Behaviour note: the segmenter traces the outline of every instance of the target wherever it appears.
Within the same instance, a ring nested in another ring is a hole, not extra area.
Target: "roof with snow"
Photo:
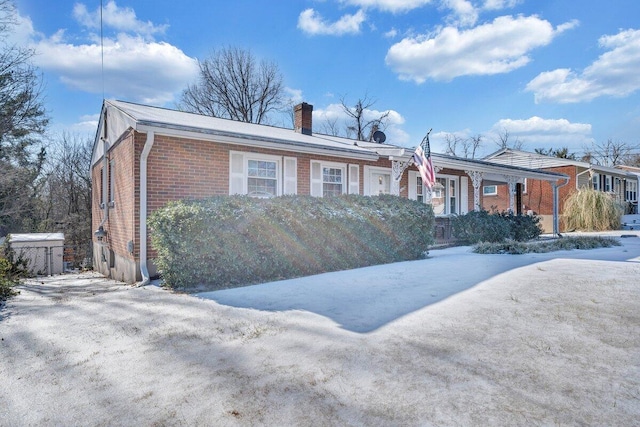
[[[151,131],[188,138],[207,139],[231,143],[302,152],[319,153],[344,157],[376,161],[379,156],[377,152],[360,146],[359,141],[338,137],[319,134],[307,135],[290,129],[213,117],[193,113],[114,100],[104,100],[101,118],[107,116],[106,140],[109,145],[113,144],[129,129],[145,132]],[[93,165],[102,155],[103,148],[98,143],[104,134],[104,120],[100,120],[94,146]],[[401,148],[382,144],[376,144],[391,151],[400,152]]]
[[[531,169],[543,169],[567,166],[574,166],[584,169],[590,169],[598,173],[613,175],[631,175],[630,173],[614,167],[602,166],[582,161],[557,157],[510,149],[506,148],[498,151],[484,158],[486,161],[502,165],[513,166]]]

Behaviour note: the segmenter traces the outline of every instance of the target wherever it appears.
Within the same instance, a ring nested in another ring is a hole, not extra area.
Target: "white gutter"
[[[149,284],[150,280],[147,263],[147,162],[148,156],[154,143],[154,131],[148,131],[146,141],[142,151],[140,162],[140,225],[140,268],[142,277],[142,281],[137,286],[144,286]]]

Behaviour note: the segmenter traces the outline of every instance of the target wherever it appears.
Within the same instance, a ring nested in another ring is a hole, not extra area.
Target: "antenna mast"
[[[101,73],[102,87],[103,101],[105,97],[105,92],[104,69],[104,54],[103,31],[103,0],[101,0],[100,5],[100,35],[101,57]]]

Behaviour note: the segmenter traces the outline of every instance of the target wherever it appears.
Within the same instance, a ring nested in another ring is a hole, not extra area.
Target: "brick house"
[[[555,206],[561,216],[563,210],[564,202],[568,196],[580,188],[591,187],[597,190],[609,193],[617,202],[630,206],[637,205],[638,176],[631,172],[622,168],[601,166],[586,162],[549,156],[511,149],[503,149],[486,157],[485,160],[503,165],[516,166],[565,174],[569,179],[567,184],[558,189],[558,202]],[[520,207],[524,211],[531,211],[543,217],[543,227],[549,232],[552,228],[552,220],[554,211],[553,192],[552,184],[548,181],[533,179],[526,179],[523,183],[523,188]],[[483,190],[483,208],[487,210],[504,210],[508,205],[508,189],[503,185],[484,185]]]
[[[556,185],[567,178],[562,174],[436,154],[432,155],[437,177],[437,184],[431,192],[423,185],[417,169],[409,163],[413,150],[387,144],[360,141],[312,133],[312,106],[304,102],[294,107],[294,129],[289,129],[246,123],[119,101],[104,100],[93,148],[91,174],[93,186],[92,212],[94,269],[107,276],[127,282],[146,281],[156,273],[146,224],[147,216],[170,201],[219,195],[244,194],[260,197],[298,194],[322,197],[345,193],[366,195],[393,194],[432,204],[437,217],[437,239],[449,238],[448,218],[483,206],[482,185],[507,185],[515,196],[525,179],[536,179]],[[515,207],[513,195],[509,203]]]

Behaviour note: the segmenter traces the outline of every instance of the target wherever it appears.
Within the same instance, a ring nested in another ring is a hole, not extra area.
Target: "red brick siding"
[[[262,148],[257,148],[161,135],[155,134],[154,143],[148,157],[147,189],[148,193],[147,215],[171,201],[229,194],[229,151],[236,151],[258,153],[297,158],[297,193],[304,195],[310,193],[310,161],[314,160],[359,165],[359,177],[360,195],[364,192],[364,165],[391,168],[391,161],[384,159],[372,162],[329,156],[322,156]],[[144,133],[135,132],[127,136],[109,150],[108,158],[116,160],[116,206],[109,211],[110,217],[104,228],[108,231],[108,241],[111,249],[123,256],[127,256],[127,244],[131,239],[134,243],[134,257],[139,260],[140,168],[140,159],[147,137]],[[93,193],[93,225],[96,230],[102,218],[99,196],[100,190]],[[100,162],[92,169],[94,188],[100,188],[100,169],[103,162]],[[402,196],[407,197],[407,188],[408,180],[406,172],[400,184]],[[148,240],[149,258],[153,258],[155,254]]]
[[[553,189],[551,183],[546,181],[531,179],[527,179],[527,184],[526,193],[522,194],[523,214],[530,210],[537,214],[544,215],[553,215]],[[570,178],[569,183],[559,189],[559,198],[558,213],[563,211],[564,202],[569,195],[576,190],[576,166],[565,166],[546,169],[544,171],[567,174]],[[508,185],[498,185],[498,194],[494,196],[485,196],[482,203],[483,208],[490,211],[494,208],[500,211],[506,211],[509,207]]]
[[[108,162],[115,161],[115,202],[113,207],[109,207],[109,217],[103,228],[108,232],[106,240],[109,244],[110,249],[124,257],[134,259],[134,255],[128,254],[127,243],[132,240],[135,242],[136,235],[135,220],[137,212],[133,191],[135,185],[134,174],[134,167],[133,134],[128,134],[112,147],[107,154]],[[101,172],[104,163],[100,161],[92,169],[93,187],[98,190],[93,192],[92,215],[93,230],[97,229],[102,221],[104,214],[103,210],[98,206],[102,203]]]

